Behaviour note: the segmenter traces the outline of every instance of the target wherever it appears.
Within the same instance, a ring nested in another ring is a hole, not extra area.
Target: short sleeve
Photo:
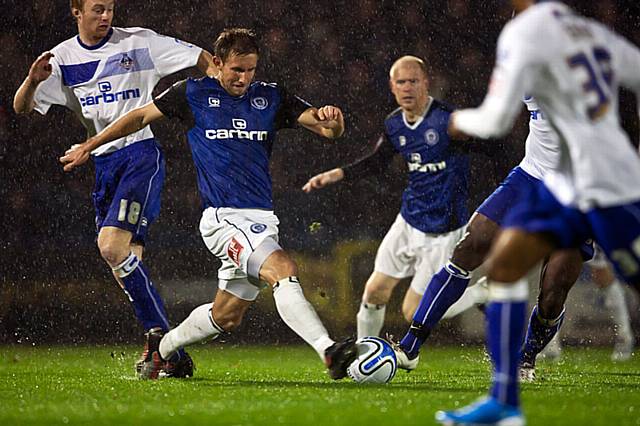
[[[59,66],[53,57],[50,62],[52,66],[52,74],[45,80],[39,84],[35,92],[34,97],[35,110],[44,115],[48,112],[49,108],[53,105],[60,105],[72,109],[74,105],[77,105],[77,101],[74,102],[74,96],[72,90],[64,85]]]
[[[166,36],[158,34],[148,29],[146,35],[154,64],[158,74],[162,77],[172,74],[181,70],[195,66],[197,62],[202,49],[194,45],[173,37]]]
[[[278,86],[281,99],[280,105],[276,117],[275,125],[276,129],[287,128],[293,128],[297,126],[297,120],[303,112],[312,107],[312,105],[301,98],[288,92],[285,88]]]
[[[182,80],[174,84],[167,90],[155,97],[153,101],[155,105],[166,117],[171,118],[176,117],[183,121],[187,121],[192,119],[193,115],[189,106],[186,93],[187,87],[187,80]]]

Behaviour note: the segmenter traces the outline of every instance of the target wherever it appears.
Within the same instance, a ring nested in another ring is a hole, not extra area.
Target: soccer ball
[[[389,382],[395,375],[397,368],[397,360],[394,350],[388,342],[378,337],[364,337],[356,341],[356,345],[358,353],[357,358],[351,363],[347,369],[347,373],[355,382],[380,384]]]

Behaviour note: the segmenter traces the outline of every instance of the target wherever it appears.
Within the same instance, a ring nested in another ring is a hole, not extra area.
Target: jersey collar
[[[109,41],[113,33],[113,28],[112,26],[109,30],[108,34],[98,43],[94,45],[90,46],[83,43],[80,38],[78,34],[76,37],[77,41],[80,45],[83,48],[87,50],[95,50],[100,48]]]
[[[428,98],[428,102],[424,112],[422,116],[417,119],[413,124],[410,124],[407,120],[404,111],[402,111],[402,116],[404,124],[405,124],[409,129],[414,130],[420,125],[429,112],[433,102],[433,99],[430,95]]]

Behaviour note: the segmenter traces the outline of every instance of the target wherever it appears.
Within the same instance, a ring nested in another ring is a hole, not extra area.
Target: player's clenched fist
[[[319,174],[309,179],[309,181],[303,186],[302,190],[307,193],[308,193],[315,189],[319,189],[331,184],[333,184],[343,179],[345,174],[341,168],[336,168]]]
[[[317,113],[319,121],[323,122],[336,121],[343,121],[343,116],[342,112],[339,108],[334,106],[329,105],[319,108]]]

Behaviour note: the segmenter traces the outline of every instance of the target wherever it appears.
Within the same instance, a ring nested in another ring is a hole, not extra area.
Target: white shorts
[[[259,279],[260,267],[269,255],[280,248],[278,244],[278,230],[279,220],[272,211],[253,209],[217,208],[208,208],[203,212],[200,224],[200,233],[209,251],[222,261],[222,265],[218,271],[218,287],[244,300],[254,301],[263,286]]]
[[[408,224],[403,217],[399,214],[384,238],[376,254],[374,270],[397,279],[413,276],[411,283],[411,288],[420,295],[424,294],[431,277],[443,267],[449,259],[457,243],[462,237],[466,229],[466,225],[453,231],[442,234],[432,234],[424,233]]]

